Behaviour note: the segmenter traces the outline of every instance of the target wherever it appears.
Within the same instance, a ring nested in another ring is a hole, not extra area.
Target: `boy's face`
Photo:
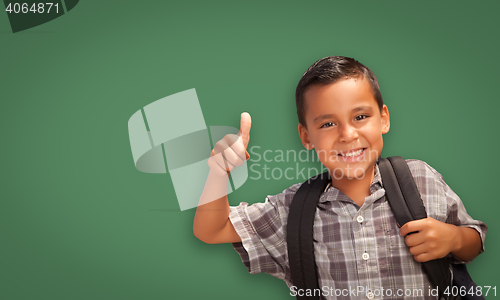
[[[373,176],[373,170],[377,159],[380,155],[383,147],[383,141],[382,134],[388,133],[390,125],[388,109],[385,105],[380,111],[368,80],[363,78],[341,80],[327,85],[315,85],[308,88],[304,94],[305,106],[305,119],[307,128],[299,123],[299,132],[303,145],[308,149],[315,148],[319,159],[330,172],[334,180],[359,179],[369,176]]]

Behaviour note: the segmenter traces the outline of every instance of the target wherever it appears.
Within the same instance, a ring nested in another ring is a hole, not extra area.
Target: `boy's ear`
[[[389,132],[390,126],[390,118],[388,109],[386,105],[384,104],[381,111],[381,117],[382,129],[382,133],[385,134],[388,132]]]
[[[308,150],[310,150],[314,148],[314,146],[309,139],[308,133],[306,127],[299,123],[298,128],[299,135],[302,143],[304,147]]]

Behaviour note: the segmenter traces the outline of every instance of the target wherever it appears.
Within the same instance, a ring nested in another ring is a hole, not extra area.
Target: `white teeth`
[[[363,151],[365,149],[361,149],[355,152],[346,153],[346,154],[341,153],[340,155],[344,157],[354,157],[360,155]]]

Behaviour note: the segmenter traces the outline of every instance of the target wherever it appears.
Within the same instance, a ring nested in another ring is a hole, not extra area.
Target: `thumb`
[[[241,137],[244,144],[245,150],[247,147],[249,142],[250,136],[249,136],[251,125],[251,118],[249,113],[245,112],[241,114],[240,129],[238,135]]]

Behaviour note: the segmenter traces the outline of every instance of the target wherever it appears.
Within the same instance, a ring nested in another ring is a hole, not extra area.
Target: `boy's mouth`
[[[366,148],[362,148],[357,150],[352,150],[345,152],[341,152],[337,155],[339,156],[347,158],[351,158],[359,156],[366,150]]]

